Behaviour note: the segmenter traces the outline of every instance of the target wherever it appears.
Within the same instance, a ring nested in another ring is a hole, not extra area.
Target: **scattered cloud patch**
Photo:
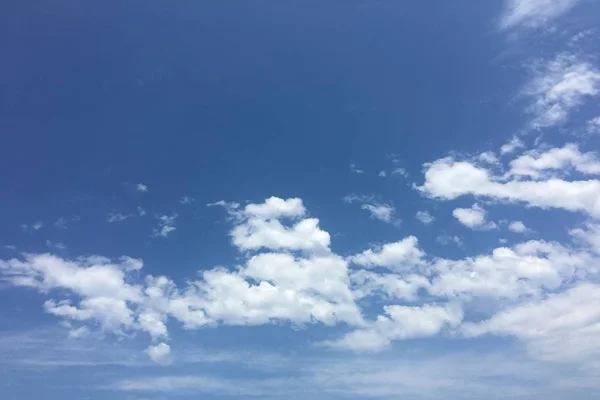
[[[500,152],[502,156],[503,155],[511,153],[515,151],[520,148],[524,148],[524,144],[518,137],[514,136],[513,137],[510,141],[501,146]]]
[[[544,26],[571,10],[580,0],[505,0],[504,11],[500,21],[500,27],[503,29],[509,29],[518,27],[527,28],[539,28]]]
[[[409,176],[409,175],[405,168],[401,168],[399,167],[392,170],[391,174],[394,175],[405,177],[405,178]]]
[[[142,183],[137,183],[135,186],[136,191],[146,193],[144,192],[148,192],[149,189],[147,185]]]
[[[42,221],[41,220],[37,220],[39,221],[36,221],[31,224],[22,224],[21,227],[24,231],[31,233],[37,231],[38,231],[43,228],[44,225]]]
[[[569,113],[579,107],[586,98],[596,96],[600,91],[600,72],[592,64],[580,60],[574,55],[564,53],[559,55],[553,60],[542,63],[535,71],[534,78],[523,88],[523,94],[531,98],[532,103],[528,111],[533,117],[531,124],[532,129],[546,128],[563,123],[569,118]]]
[[[386,171],[385,170],[381,170],[378,174],[379,177],[386,177],[387,175]]]
[[[133,214],[112,213],[111,213],[109,213],[107,218],[107,222],[112,223],[116,223],[124,221],[134,216]]]
[[[54,223],[53,226],[58,229],[68,229],[71,223],[74,223],[79,221],[81,219],[77,216],[73,216],[69,218],[64,216],[60,216]]]
[[[350,171],[355,174],[363,174],[364,172],[364,171],[360,169],[355,165],[357,164],[350,164]]]
[[[195,200],[195,199],[189,196],[183,196],[180,200],[179,202],[182,204],[190,204],[194,202]]]
[[[59,250],[65,250],[66,248],[66,247],[63,243],[57,242],[53,242],[49,240],[46,240],[46,246],[50,248],[53,248]]]
[[[587,121],[587,131],[588,133],[595,134],[600,133],[600,116],[598,116]]]
[[[156,216],[158,223],[158,227],[154,229],[153,234],[154,237],[161,237],[165,238],[169,236],[169,235],[176,230],[175,223],[178,214],[172,214],[170,215],[160,215]]]
[[[435,217],[434,217],[427,211],[418,211],[416,214],[416,219],[423,223],[423,224],[428,225],[434,222],[435,221]]]
[[[455,245],[460,247],[464,244],[462,239],[460,237],[456,236],[452,236],[447,234],[443,234],[436,237],[436,241],[441,244],[444,245],[455,244]]]
[[[371,217],[380,221],[388,223],[394,223],[399,224],[401,221],[395,219],[396,208],[393,205],[384,203],[380,203],[374,200],[373,196],[361,196],[353,194],[344,197],[344,201],[349,204],[354,203],[360,203],[362,209],[367,211],[370,213]]]

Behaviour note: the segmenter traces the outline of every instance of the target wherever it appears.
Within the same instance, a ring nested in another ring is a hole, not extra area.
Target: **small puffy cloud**
[[[509,223],[508,228],[511,232],[518,233],[524,233],[529,231],[529,230],[522,221],[513,221]]]
[[[180,200],[179,202],[182,204],[190,204],[194,202],[195,200],[195,199],[189,196],[183,196]]]
[[[355,165],[357,164],[350,164],[350,171],[355,174],[363,174],[364,172],[364,171],[360,169]]]
[[[429,212],[425,211],[418,211],[416,214],[416,219],[423,223],[423,224],[428,225],[434,222],[436,218],[432,216]]]
[[[160,215],[156,216],[158,223],[158,227],[153,230],[153,235],[151,236],[157,237],[161,237],[165,238],[169,236],[172,232],[176,230],[175,223],[176,217],[177,219],[177,214],[170,215]]]
[[[544,63],[536,72],[533,78],[523,89],[523,94],[531,98],[533,102],[528,110],[532,115],[531,127],[535,129],[549,127],[562,123],[567,120],[569,113],[581,105],[586,98],[596,96],[600,91],[600,72],[591,64],[578,60],[575,56],[568,54],[560,54],[554,60]]]
[[[147,348],[146,352],[148,356],[152,361],[163,364],[169,362],[170,357],[171,349],[169,345],[165,343],[160,343],[153,346],[152,345]]]
[[[373,196],[360,196],[353,194],[344,197],[344,201],[349,204],[354,203],[360,203],[362,209],[367,211],[370,213],[371,217],[380,221],[388,223],[395,223],[397,224],[401,222],[398,220],[395,221],[394,217],[396,212],[395,207],[389,204],[380,203],[374,200]]]
[[[453,216],[462,224],[471,229],[483,230],[487,230],[497,228],[495,223],[486,221],[486,211],[476,203],[470,208],[458,208],[453,211]]]
[[[37,220],[39,221],[36,221],[31,224],[21,224],[21,227],[24,231],[32,233],[30,232],[33,232],[38,231],[43,228],[43,223],[41,220]]]
[[[381,170],[378,174],[379,177],[386,177],[387,175],[386,171],[385,170]]]
[[[512,139],[503,145],[501,147],[500,151],[501,155],[503,155],[511,153],[520,148],[521,148],[525,147],[524,146],[523,142],[517,137],[515,135]]]
[[[580,0],[505,0],[505,4],[503,14],[500,21],[500,28],[507,29],[519,27],[528,28],[540,28],[571,10]]]
[[[134,215],[130,214],[114,213],[109,213],[107,218],[107,222],[111,223],[115,223],[124,221],[132,217]]]
[[[148,186],[142,183],[139,183],[135,185],[135,187],[136,191],[141,192],[148,192],[149,189]]]
[[[66,249],[66,247],[63,243],[57,242],[53,242],[49,240],[46,240],[46,246],[50,248],[59,249],[57,250],[62,250]]]
[[[447,234],[443,234],[436,237],[436,241],[441,244],[444,245],[448,245],[452,243],[460,247],[464,244],[462,239],[461,238],[457,236],[452,236]]]
[[[146,215],[146,212],[144,208],[138,206],[137,208],[137,212],[139,216],[143,216]]]
[[[405,168],[401,168],[400,167],[393,169],[391,173],[392,175],[396,175],[404,177],[408,177],[408,173]]]

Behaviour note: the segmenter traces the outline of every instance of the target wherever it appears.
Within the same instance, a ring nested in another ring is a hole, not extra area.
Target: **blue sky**
[[[599,3],[591,0],[296,2],[284,1],[236,2],[72,2],[59,0],[0,5],[0,221],[0,381],[4,399],[124,399],[131,400],[256,398],[325,399],[592,399],[600,396],[600,179],[600,107]]]

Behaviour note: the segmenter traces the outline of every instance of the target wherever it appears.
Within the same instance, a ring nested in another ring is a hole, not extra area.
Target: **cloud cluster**
[[[523,340],[540,357],[573,360],[600,351],[600,346],[593,344],[580,345],[578,350],[549,355],[548,347],[558,340],[571,341],[587,339],[586,332],[595,330],[600,318],[588,302],[594,302],[595,296],[586,296],[596,288],[590,282],[600,276],[600,229],[593,223],[572,230],[573,246],[538,240],[520,243],[510,247],[499,247],[487,253],[462,259],[439,258],[425,253],[414,236],[370,248],[344,258],[331,250],[330,235],[319,227],[319,219],[310,217],[301,199],[271,197],[260,203],[240,204],[219,202],[227,211],[233,226],[230,233],[232,242],[243,256],[243,262],[231,268],[219,267],[201,271],[200,277],[179,285],[166,276],[143,275],[143,261],[126,256],[113,260],[100,256],[91,256],[68,260],[49,254],[23,254],[17,258],[0,261],[0,277],[13,285],[31,288],[48,295],[43,310],[68,322],[71,338],[83,338],[94,332],[122,336],[144,331],[152,342],[146,351],[149,358],[159,363],[168,363],[172,360],[168,324],[176,320],[186,329],[208,328],[219,325],[258,325],[284,322],[296,326],[311,324],[344,325],[350,329],[343,336],[325,343],[330,346],[361,351],[382,350],[394,341],[435,335],[478,336],[487,334],[512,335]],[[546,330],[544,335],[530,333],[532,323],[522,316],[532,311],[541,313],[539,318],[554,317],[561,325]],[[572,303],[587,311],[578,318],[560,317],[563,302]],[[474,321],[469,318],[473,309],[480,313],[482,299],[487,319]],[[362,305],[380,305],[379,315],[371,318]]]

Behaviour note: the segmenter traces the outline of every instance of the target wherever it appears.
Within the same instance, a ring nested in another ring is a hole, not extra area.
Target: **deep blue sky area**
[[[423,399],[519,398],[588,400],[600,395],[597,340],[588,333],[600,330],[600,314],[594,307],[600,288],[600,180],[599,136],[600,54],[600,5],[594,0],[402,1],[120,1],[0,1],[0,360],[0,397],[11,399],[104,399],[149,400],[206,398]]]

